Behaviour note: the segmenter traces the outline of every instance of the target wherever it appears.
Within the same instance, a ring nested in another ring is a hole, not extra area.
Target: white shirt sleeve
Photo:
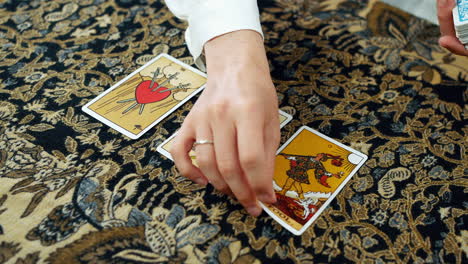
[[[204,71],[206,70],[203,60],[203,48],[206,42],[218,36],[231,32],[245,29],[257,31],[263,36],[260,23],[259,12],[256,0],[166,0],[165,2],[174,15],[183,20],[187,20],[189,25],[185,33],[185,37],[188,48],[193,57],[197,66]]]

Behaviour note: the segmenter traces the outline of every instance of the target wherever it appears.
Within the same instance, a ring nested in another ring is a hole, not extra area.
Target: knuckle
[[[230,162],[219,162],[218,165],[219,170],[222,175],[225,179],[230,179],[233,177],[235,177],[238,172],[237,166],[234,163]]]
[[[252,113],[255,113],[258,108],[258,104],[252,101],[253,100],[248,100],[238,104],[238,106],[237,107],[242,110],[245,111]]]
[[[445,47],[447,46],[445,40],[444,42],[442,38],[439,38],[438,42],[439,46],[446,48]]]
[[[255,154],[249,153],[247,154],[241,155],[240,159],[241,165],[243,168],[248,169],[254,168],[259,165],[260,162],[259,157],[261,157]]]
[[[450,46],[445,43],[441,43],[440,46],[447,49],[452,52],[454,51],[450,50]]]
[[[210,110],[211,114],[217,117],[224,117],[226,114],[228,110],[229,104],[227,101],[222,100],[211,105]]]

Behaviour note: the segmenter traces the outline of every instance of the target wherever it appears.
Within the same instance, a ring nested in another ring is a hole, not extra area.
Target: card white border
[[[176,105],[152,123],[139,133],[135,135],[122,127],[100,115],[89,108],[89,106],[119,86],[132,77],[137,74],[142,70],[150,65],[162,57],[166,58],[178,64],[183,67],[188,69],[206,78],[207,75],[191,66],[186,64],[167,54],[162,53],[157,56],[112,86],[82,107],[82,111],[88,114],[106,125],[114,129],[128,137],[132,139],[137,139],[177,109],[182,105],[204,89],[206,84],[203,85]]]
[[[285,112],[280,109],[279,108],[279,113],[287,118],[286,119],[286,120],[282,122],[284,123],[280,123],[280,129],[282,128],[291,121],[293,117],[291,117],[293,116]]]
[[[165,145],[176,136],[177,130],[175,133],[165,140],[158,146],[156,150],[161,154],[173,161],[173,159],[170,153],[162,147]],[[280,129],[282,128],[291,121],[293,117],[289,114],[281,110],[279,110],[279,114],[284,116],[287,118],[281,123],[280,124]]]
[[[170,153],[163,148],[164,144],[165,145],[176,136],[177,132],[177,131],[159,145],[156,150],[161,154],[168,158],[169,159],[173,161],[173,159]]]
[[[306,130],[315,134],[320,137],[333,143],[363,158],[361,162],[351,171],[349,175],[338,187],[327,200],[305,225],[299,230],[294,229],[268,209],[264,204],[260,202],[260,204],[265,211],[275,220],[279,223],[286,229],[295,235],[299,236],[307,230],[310,226],[321,214],[341,191],[347,183],[349,181],[365,162],[368,158],[366,155],[327,136],[311,128],[306,126],[302,126],[302,127],[298,129],[292,137],[290,138],[278,149],[277,154],[278,154],[292,142],[302,131]]]

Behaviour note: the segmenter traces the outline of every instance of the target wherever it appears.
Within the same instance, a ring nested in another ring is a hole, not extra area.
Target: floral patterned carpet
[[[281,109],[294,115],[294,120],[282,130],[283,143],[300,126],[307,125],[367,154],[370,158],[328,208],[303,236],[293,236],[265,214],[257,218],[249,217],[238,203],[208,187],[202,188],[180,177],[171,162],[157,153],[155,148],[179,127],[194,101],[189,102],[138,140],[130,140],[83,113],[80,107],[156,55],[164,51],[190,64],[194,63],[184,43],[183,32],[186,25],[172,15],[161,1],[145,0],[19,1],[0,1],[0,263],[350,263],[467,263],[468,240],[467,175],[468,60],[448,53],[437,45],[438,27],[378,1],[336,0],[259,0],[272,75],[278,91]]]

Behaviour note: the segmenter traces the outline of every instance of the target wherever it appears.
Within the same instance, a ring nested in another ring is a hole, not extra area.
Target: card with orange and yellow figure
[[[296,235],[302,234],[317,218],[364,163],[367,159],[366,155],[336,141],[304,125],[279,149],[276,159],[273,183],[277,199],[276,204],[262,204],[263,209],[289,231]]]

